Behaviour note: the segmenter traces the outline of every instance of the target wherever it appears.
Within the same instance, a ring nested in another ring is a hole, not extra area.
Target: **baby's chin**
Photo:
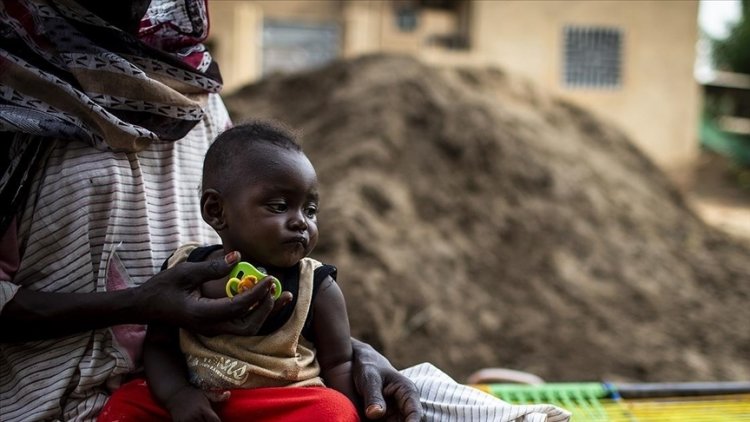
[[[296,251],[287,251],[274,257],[268,265],[278,268],[290,268],[296,266],[301,260],[307,256],[307,252],[303,250]]]
[[[278,268],[283,269],[291,268],[295,266],[301,261],[304,256],[301,257],[295,256],[293,257],[287,257],[279,259],[274,259],[268,266]]]

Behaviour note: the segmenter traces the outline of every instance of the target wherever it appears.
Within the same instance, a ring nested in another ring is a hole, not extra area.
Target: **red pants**
[[[344,422],[354,422],[359,421],[356,410],[347,397],[333,389],[318,387],[284,387],[278,388],[239,389],[231,390],[231,397],[226,401],[214,404],[214,410],[223,422],[269,422],[273,421],[296,422],[305,422],[314,420]],[[144,380],[134,380],[117,389],[107,403],[98,418],[96,422],[170,422],[171,418],[168,412],[155,401]]]

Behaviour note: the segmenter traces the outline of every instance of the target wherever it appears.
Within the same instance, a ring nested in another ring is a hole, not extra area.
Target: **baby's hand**
[[[191,386],[185,386],[173,396],[172,396],[166,406],[174,422],[222,422],[214,411],[209,400],[203,391]]]
[[[231,395],[230,391],[212,390],[204,390],[203,392],[210,402],[216,403],[225,401],[229,399]]]

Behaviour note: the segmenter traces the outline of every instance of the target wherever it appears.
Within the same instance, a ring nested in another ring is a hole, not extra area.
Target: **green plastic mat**
[[[714,383],[708,384],[687,383],[683,385],[671,384],[667,385],[653,384],[623,385],[622,393],[632,396],[624,398],[616,385],[604,383],[547,383],[539,385],[505,384],[483,384],[474,386],[510,403],[519,404],[544,403],[553,404],[566,409],[572,413],[572,421],[622,422],[683,421],[704,421],[709,422],[750,421],[750,394],[740,392],[747,391],[748,383]]]
[[[613,395],[605,383],[547,383],[540,385],[498,384],[488,384],[477,386],[482,390],[511,403],[518,404],[546,403],[556,405],[572,412],[576,420],[605,421],[612,420],[612,410],[609,405],[611,400],[606,400]]]

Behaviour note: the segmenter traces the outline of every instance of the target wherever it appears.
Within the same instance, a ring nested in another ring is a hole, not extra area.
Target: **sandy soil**
[[[459,379],[482,367],[499,366],[535,373],[548,380],[681,381],[750,379],[750,269],[749,246],[705,224],[669,180],[616,129],[588,111],[540,92],[528,83],[496,69],[442,70],[402,57],[374,56],[338,63],[311,73],[272,77],[225,97],[236,122],[250,118],[275,118],[303,131],[306,151],[317,168],[322,185],[321,240],[313,256],[339,266],[339,280],[346,295],[354,334],[380,349],[400,367],[429,360]]]
[[[750,169],[739,167],[729,159],[708,151],[702,151],[690,177],[691,181],[686,185],[682,187],[690,204],[707,223],[731,235],[738,236],[750,241],[750,187],[743,187],[743,181],[750,178]]]

